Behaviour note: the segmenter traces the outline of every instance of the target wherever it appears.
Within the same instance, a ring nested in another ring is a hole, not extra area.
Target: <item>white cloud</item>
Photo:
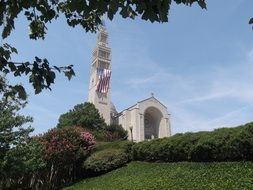
[[[253,47],[252,49],[248,51],[247,56],[248,60],[251,62],[253,62]]]
[[[230,91],[226,92],[216,92],[202,96],[200,96],[184,100],[178,103],[192,103],[204,101],[211,101],[211,100],[223,98],[228,96],[232,94],[233,91]]]
[[[167,101],[168,107],[172,114],[172,123],[173,133],[190,131],[211,130],[221,127],[230,127],[239,125],[253,120],[252,114],[253,108],[253,90],[252,86],[253,76],[252,69],[253,71],[253,48],[245,53],[245,58],[239,63],[231,63],[230,67],[224,67],[216,68],[216,72],[210,73],[206,72],[206,75],[201,82],[199,75],[195,79],[193,75],[193,85],[188,85],[188,93],[182,101],[173,102]],[[221,106],[222,103],[227,106]]]
[[[123,77],[120,83],[125,83],[128,89],[126,93],[122,88],[117,95],[113,89],[115,99],[120,99],[115,102],[122,102],[122,98],[124,100],[119,107],[124,108],[139,100],[139,89],[150,89],[155,86],[158,91],[154,93],[160,95],[171,114],[172,131],[173,133],[190,131],[209,130],[220,127],[224,127],[235,126],[253,120],[250,114],[252,110],[253,100],[253,90],[252,86],[253,76],[252,72],[253,56],[253,49],[246,52],[243,60],[239,63],[231,63],[229,66],[225,64],[217,64],[213,70],[205,70],[198,74],[190,74],[186,72],[175,72],[170,68],[155,62],[148,54],[148,49],[142,50],[143,51],[135,52],[133,56],[127,59],[122,59],[123,62],[116,68],[120,70],[124,69],[126,74],[134,68],[136,71],[129,76]],[[136,95],[133,97],[129,97],[129,88],[132,90],[131,93]],[[219,105],[223,102],[228,102],[226,106]],[[142,97],[145,91],[141,91]],[[208,109],[210,113],[206,112]]]

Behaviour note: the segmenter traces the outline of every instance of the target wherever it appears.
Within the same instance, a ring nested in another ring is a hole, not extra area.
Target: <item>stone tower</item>
[[[88,97],[88,101],[94,104],[95,106],[99,111],[101,115],[104,119],[105,121],[108,125],[112,123],[111,118],[110,110],[111,108],[111,102],[110,97],[111,93],[111,82],[110,78],[111,74],[111,50],[108,46],[108,34],[105,28],[106,27],[101,27],[98,33],[97,39],[97,43],[92,55],[92,61],[90,75],[89,93]]]

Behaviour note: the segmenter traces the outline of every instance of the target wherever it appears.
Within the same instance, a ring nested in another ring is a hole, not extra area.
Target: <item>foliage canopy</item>
[[[99,112],[92,103],[90,103],[86,102],[86,103],[77,104],[75,107],[68,112],[60,116],[58,125],[56,126],[59,128],[73,126],[79,126],[84,127],[88,129],[95,130],[99,130],[104,129],[106,125],[103,118],[100,116]]]
[[[79,104],[78,104],[72,109],[67,112],[68,113],[63,114],[59,117],[59,121],[57,125],[58,128],[78,126],[84,128],[92,133],[96,138],[96,140],[103,141],[112,141],[126,139],[127,137],[127,131],[125,130],[119,125],[111,124],[113,125],[107,125],[104,120],[100,115],[98,110],[95,108],[94,104],[87,102]]]

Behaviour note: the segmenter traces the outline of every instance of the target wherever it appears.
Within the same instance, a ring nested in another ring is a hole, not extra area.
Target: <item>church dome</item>
[[[112,116],[116,116],[118,113],[115,106],[111,101],[110,104],[110,112]]]

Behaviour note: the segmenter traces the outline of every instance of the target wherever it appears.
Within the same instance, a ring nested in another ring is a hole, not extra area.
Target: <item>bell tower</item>
[[[103,26],[102,26],[99,31],[98,33],[96,46],[92,54],[92,61],[90,75],[89,93],[88,97],[88,101],[94,104],[97,109],[99,110],[100,114],[108,125],[112,123],[111,118],[110,110],[111,108],[110,91],[111,93],[111,79],[110,81],[111,75],[111,50],[108,46],[108,34],[105,27]]]

